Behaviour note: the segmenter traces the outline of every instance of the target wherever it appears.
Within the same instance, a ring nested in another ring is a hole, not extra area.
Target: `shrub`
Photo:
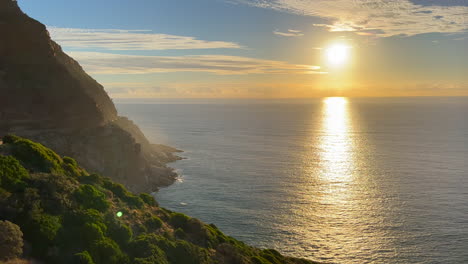
[[[174,232],[175,237],[178,239],[184,239],[188,236],[187,235],[184,231],[183,229],[179,228],[177,228]]]
[[[161,228],[161,227],[163,223],[161,219],[159,217],[155,216],[151,216],[146,222],[146,224],[151,230],[155,230]]]
[[[95,188],[91,185],[86,184],[81,186],[74,192],[74,196],[78,204],[85,208],[89,208],[98,210],[102,212],[108,209],[110,205],[106,198],[105,194]]]
[[[143,201],[144,202],[149,205],[152,206],[158,206],[158,204],[153,196],[149,194],[145,193],[141,193],[139,196]]]
[[[268,260],[270,262],[276,264],[281,264],[282,262],[281,260],[283,257],[279,252],[273,249],[264,249],[266,250],[262,250],[262,254],[261,254],[263,258]]]
[[[66,164],[73,165],[71,166],[78,167],[78,165],[76,161],[77,160],[75,160],[72,158],[66,156],[64,157],[63,158],[63,162]]]
[[[117,244],[112,240],[108,238],[104,238],[104,239],[94,242],[91,248],[91,254],[93,258],[97,264],[122,264],[125,257]]]
[[[145,234],[139,236],[134,240],[130,243],[129,247],[131,254],[134,259],[133,263],[158,263],[165,264],[169,263],[167,260],[166,255],[162,249],[158,246],[158,242],[165,239],[155,234]]]
[[[23,179],[29,178],[29,174],[25,168],[20,164],[18,160],[13,157],[9,156],[0,156],[0,186],[8,190],[13,190],[24,187]]]
[[[82,229],[82,234],[84,237],[85,243],[90,243],[98,240],[102,240],[104,237],[104,233],[102,229],[98,224],[92,223],[86,223]]]
[[[63,162],[62,166],[65,171],[71,176],[78,177],[81,175],[81,170],[75,160],[69,157],[63,157]]]
[[[32,218],[34,224],[33,227],[34,240],[40,243],[43,243],[47,241],[53,241],[55,238],[59,229],[61,228],[61,218],[57,216],[54,216],[43,213],[44,214],[35,214]]]
[[[4,260],[3,261],[19,257],[23,251],[23,237],[22,239],[23,234],[21,231],[19,226],[8,221],[0,221],[0,261]]]
[[[207,259],[207,252],[206,250],[189,243],[183,240],[179,240],[173,244],[172,248],[167,249],[168,254],[169,252],[168,258],[171,263],[178,264],[195,264],[204,263]]]
[[[49,149],[43,146],[42,144],[33,142],[27,139],[20,138],[15,141],[12,145],[12,154],[19,160],[28,168],[39,172],[43,172],[47,173],[54,172],[58,173],[63,171],[61,168],[62,159],[56,153]]]
[[[134,195],[127,191],[125,187],[121,184],[115,183],[107,179],[104,183],[104,187],[109,190],[112,191],[113,194],[126,203],[130,206],[138,209],[142,208],[144,204],[143,200],[139,197]]]
[[[97,174],[92,174],[88,175],[81,175],[78,179],[80,183],[87,184],[93,184],[91,185],[97,184],[101,184],[103,178],[101,175]]]
[[[4,142],[2,143],[8,144],[12,144],[16,142],[17,140],[21,139],[21,138],[15,135],[13,135],[9,134],[9,135],[4,136],[2,140]]]
[[[186,228],[187,223],[190,218],[186,215],[181,213],[172,213],[171,217],[169,221],[169,222],[173,227],[178,228],[182,228],[182,229]]]
[[[109,224],[108,232],[109,236],[110,237],[114,240],[120,245],[124,246],[128,244],[130,241],[133,235],[133,233],[131,229],[128,225],[118,222],[114,222],[111,224]]]
[[[98,211],[94,209],[85,209],[87,210],[82,210],[72,213],[68,216],[68,221],[69,221],[68,225],[73,226],[83,226],[87,224],[88,223],[97,224],[104,234],[107,230],[107,226],[104,223],[104,218],[102,214]]]
[[[262,257],[258,256],[253,256],[255,257],[251,257],[253,258],[251,259],[254,264],[270,264],[272,263]]]
[[[91,256],[88,251],[83,251],[83,252],[75,254],[73,258],[72,264],[95,264]]]
[[[140,209],[142,208],[144,204],[143,200],[139,197],[138,196],[128,195],[123,199],[130,207]]]
[[[31,176],[31,181],[28,181],[29,185],[35,187],[40,193],[41,206],[45,211],[54,215],[58,215],[67,212],[73,201],[73,197],[69,194],[72,194],[77,188],[77,182],[73,178],[62,175],[42,174],[35,174]]]

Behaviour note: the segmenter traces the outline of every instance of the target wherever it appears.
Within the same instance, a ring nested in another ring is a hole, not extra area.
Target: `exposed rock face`
[[[135,191],[149,191],[161,186],[170,184],[177,175],[164,164],[177,159],[172,153],[173,149],[151,145],[137,126],[127,119],[118,116],[114,105],[102,86],[84,72],[79,64],[64,53],[59,45],[51,40],[45,26],[22,12],[14,0],[0,0],[0,136],[7,133],[14,133],[20,136],[28,137],[56,150],[63,155],[73,156],[90,171],[108,175]]]

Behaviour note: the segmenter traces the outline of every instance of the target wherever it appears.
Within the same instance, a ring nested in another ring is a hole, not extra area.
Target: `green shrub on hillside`
[[[16,142],[17,140],[22,139],[22,138],[15,135],[12,135],[11,134],[4,136],[2,139],[3,143],[6,144],[12,144]]]
[[[19,138],[14,141],[11,145],[12,149],[12,153],[17,159],[21,161],[24,166],[31,170],[39,172],[50,173],[59,173],[63,172],[61,165],[63,161],[56,153],[49,149],[43,146],[42,144],[33,142],[27,139]]]
[[[139,236],[134,240],[131,243],[129,247],[130,249],[130,255],[132,256],[136,263],[154,263],[169,264],[165,252],[157,245],[159,240],[162,238],[154,234],[145,234]]]
[[[95,264],[95,263],[92,258],[88,251],[83,251],[83,252],[75,254],[73,258],[72,264]]]
[[[104,238],[93,243],[91,247],[91,255],[96,264],[123,264],[128,263],[128,259],[126,257],[122,252],[120,248],[116,242],[108,238]]]
[[[23,188],[26,184],[22,180],[29,178],[29,174],[27,170],[22,166],[18,160],[13,157],[9,156],[0,156],[0,186],[8,190],[14,190]]]
[[[67,157],[63,157],[63,160],[62,167],[69,175],[74,177],[78,177],[82,175],[82,172],[77,163],[73,158]]]
[[[145,205],[144,204],[143,200],[139,197],[132,194],[128,191],[126,189],[122,184],[115,183],[110,181],[111,180],[108,180],[104,182],[104,187],[109,190],[112,191],[113,194],[133,208],[141,208]]]
[[[158,229],[162,227],[163,223],[161,219],[159,217],[155,216],[151,216],[146,222],[146,226],[151,230],[153,231]]]
[[[185,229],[190,218],[186,215],[181,213],[172,213],[171,217],[169,221],[169,222],[172,226],[176,228],[180,228]]]
[[[32,223],[33,223],[32,227],[34,236],[34,240],[39,241],[46,242],[50,242],[54,240],[58,232],[61,227],[61,218],[58,216],[54,216],[43,213],[41,214],[34,214],[32,218]]]
[[[102,212],[107,210],[111,204],[107,200],[105,194],[95,188],[91,185],[86,184],[81,186],[75,191],[74,196],[78,204],[84,208],[91,209],[95,209]]]
[[[139,196],[143,201],[144,202],[149,205],[152,206],[158,206],[158,204],[153,196],[149,194],[145,193],[141,193]]]
[[[132,229],[127,225],[117,220],[114,220],[108,223],[108,236],[118,243],[118,244],[122,246],[126,246],[130,241],[132,239],[133,233]]]

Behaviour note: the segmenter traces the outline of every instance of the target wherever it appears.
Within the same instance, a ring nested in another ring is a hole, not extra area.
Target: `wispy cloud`
[[[186,83],[166,83],[156,86],[149,83],[103,83],[108,93],[114,98],[264,98],[292,98],[307,94],[309,96],[320,96],[315,88],[313,84],[300,82],[300,83],[293,82],[279,83],[258,83],[250,82],[219,82],[206,84],[194,82]]]
[[[305,35],[299,30],[288,29],[286,32],[282,32],[278,30],[273,31],[274,34],[277,35],[285,37],[300,37]]]
[[[353,31],[380,36],[407,35],[413,35],[432,32],[452,33],[461,32],[467,32],[468,0],[458,1],[454,1],[453,5],[446,5],[444,1],[432,1],[430,5],[423,6],[418,2],[413,2],[406,0],[395,0],[391,1],[379,0],[274,0],[267,1],[263,0],[236,0],[240,3],[243,3],[263,8],[267,8],[290,13],[307,16],[313,16],[325,18],[329,22],[322,24],[316,24],[316,26],[322,26],[328,28],[329,31]]]
[[[110,29],[89,29],[69,28],[47,27],[50,33],[52,38],[61,45],[67,48],[83,48],[92,49],[115,50],[175,50],[198,49],[237,49],[242,48],[239,44],[231,42],[217,41],[209,41],[197,39],[193,37],[164,34],[156,34],[149,30],[132,30]]]
[[[265,82],[242,81],[237,82],[217,82],[211,83],[189,82],[179,82],[163,83],[156,85],[150,82],[138,83],[127,82],[115,83],[109,82],[103,84],[112,98],[264,98],[305,98],[343,95],[350,96],[445,96],[449,95],[458,96],[464,96],[468,95],[468,83],[464,82],[417,82],[396,85],[385,83],[359,83],[345,84],[345,93],[322,86],[320,83],[312,82],[288,81],[275,83]],[[381,89],[375,89],[375,87],[381,87]]]
[[[142,74],[168,72],[205,72],[217,74],[228,74],[226,75],[238,74],[324,74],[320,70],[320,66],[291,64],[286,62],[251,58],[238,56],[212,55],[170,56],[148,56],[126,55],[104,53],[92,52],[69,52],[69,54],[80,62],[87,71],[93,74]]]

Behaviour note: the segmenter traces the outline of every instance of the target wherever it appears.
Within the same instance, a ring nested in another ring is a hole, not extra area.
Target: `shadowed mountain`
[[[177,159],[172,153],[177,150],[163,146],[150,144],[138,127],[131,121],[118,115],[114,105],[102,86],[86,73],[78,63],[63,52],[60,46],[51,39],[45,26],[22,12],[15,1],[7,0],[0,0],[0,135],[10,133],[28,137],[54,149],[63,155],[74,156],[86,169],[108,175],[135,191],[150,191],[173,182],[176,174],[164,164]]]

